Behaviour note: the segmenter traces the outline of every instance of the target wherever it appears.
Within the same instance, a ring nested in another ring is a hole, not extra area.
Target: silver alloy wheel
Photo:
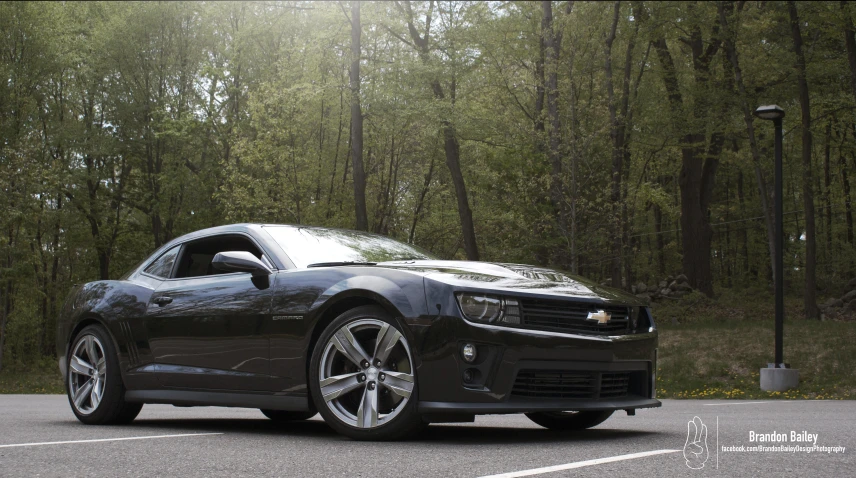
[[[97,337],[91,334],[87,334],[78,338],[72,350],[69,362],[68,384],[71,400],[75,408],[80,414],[87,415],[95,411],[102,400],[107,378],[106,373],[106,358],[103,346]]]
[[[405,407],[414,388],[414,377],[412,356],[406,340],[397,329],[386,322],[375,319],[360,319],[342,326],[327,342],[320,362],[319,375],[321,393],[328,408],[343,422],[356,428],[373,428],[393,420]],[[368,354],[365,350],[371,350],[373,354]]]

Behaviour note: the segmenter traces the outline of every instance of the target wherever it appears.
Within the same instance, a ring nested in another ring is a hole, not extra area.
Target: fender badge
[[[277,315],[273,316],[273,321],[297,320],[302,320],[304,316],[294,315]]]
[[[598,324],[604,324],[608,323],[611,319],[611,314],[606,312],[603,310],[598,310],[595,312],[589,312],[586,319],[589,320],[593,320],[598,322]]]

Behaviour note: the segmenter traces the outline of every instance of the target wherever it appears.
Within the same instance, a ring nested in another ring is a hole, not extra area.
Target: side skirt
[[[181,406],[212,406],[250,408],[292,411],[309,411],[308,397],[302,397],[280,396],[268,394],[235,393],[221,392],[170,390],[127,390],[125,396],[125,400],[131,402],[157,404],[171,404]]]

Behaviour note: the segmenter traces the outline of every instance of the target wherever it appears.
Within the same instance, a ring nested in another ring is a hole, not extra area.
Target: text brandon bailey
[[[792,443],[812,443],[813,445],[817,445],[818,434],[813,434],[806,431],[791,431],[788,433],[779,433],[775,431],[768,433],[760,433],[753,431],[749,431],[749,441],[762,443],[766,442],[775,443],[789,442]]]

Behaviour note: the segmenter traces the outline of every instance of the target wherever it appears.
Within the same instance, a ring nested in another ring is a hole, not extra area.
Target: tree
[[[812,319],[819,318],[819,312],[816,302],[816,244],[815,215],[812,186],[812,142],[810,97],[806,77],[806,62],[803,52],[803,43],[798,12],[794,1],[789,1],[788,6],[793,42],[793,48],[796,59],[795,67],[797,71],[797,78],[801,116],[802,142],[802,188],[805,216],[805,237],[806,251],[804,305],[806,318]]]
[[[718,20],[714,22],[709,39],[705,41],[701,26],[706,18],[691,18],[688,35],[680,39],[690,50],[695,95],[689,105],[680,87],[677,69],[665,37],[661,33],[651,41],[658,57],[673,119],[679,121],[687,117],[687,125],[675,125],[682,132],[679,141],[681,148],[681,165],[680,176],[682,265],[691,285],[708,295],[713,295],[713,281],[710,258],[712,232],[708,212],[713,192],[714,181],[724,140],[721,133],[715,131],[707,141],[703,120],[709,116],[710,104],[705,100],[711,77],[711,64],[721,45]],[[691,4],[689,13],[699,15],[698,9],[704,6]],[[640,13],[640,18],[647,21],[647,13],[643,9]]]
[[[476,240],[475,229],[469,202],[466,184],[461,170],[460,145],[453,119],[446,117],[441,120],[444,148],[447,166],[451,175],[456,194],[458,211],[466,254],[468,260],[479,260],[479,252]],[[427,65],[431,59],[431,31],[432,17],[434,10],[434,1],[430,0],[424,23],[424,33],[420,33],[417,27],[414,13],[410,0],[404,2],[403,10],[406,16],[406,22],[412,45],[416,50],[421,61]],[[434,76],[428,80],[434,96],[437,100],[443,101],[447,99],[446,91],[438,77]],[[448,85],[449,93],[448,99],[454,108],[456,97],[457,79],[453,73]]]
[[[366,209],[366,181],[363,163],[363,118],[360,103],[360,88],[361,34],[360,1],[352,1],[350,21],[351,25],[351,58],[350,77],[351,99],[351,124],[350,151],[353,168],[353,176],[356,223],[356,228],[360,230],[368,230],[368,221]]]

